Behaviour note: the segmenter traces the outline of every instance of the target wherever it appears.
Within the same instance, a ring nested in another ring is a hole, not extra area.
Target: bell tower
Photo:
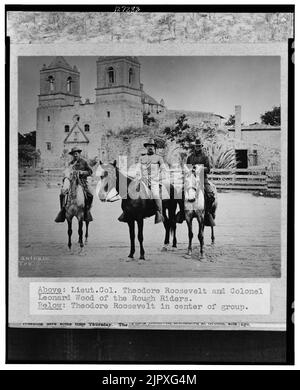
[[[76,66],[71,67],[63,56],[56,56],[49,66],[44,65],[40,72],[40,83],[39,106],[42,107],[70,105],[73,105],[75,100],[80,99],[80,74]]]
[[[119,57],[99,57],[97,61],[97,77],[96,98],[97,112],[99,123],[105,123],[105,128],[111,128],[114,130],[132,126],[137,127],[141,127],[143,122],[142,115],[142,95],[140,79],[140,63],[137,57]]]

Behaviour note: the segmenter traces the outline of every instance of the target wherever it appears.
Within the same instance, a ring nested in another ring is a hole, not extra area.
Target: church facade
[[[92,104],[88,99],[83,103],[80,94],[80,74],[76,66],[72,66],[62,57],[55,57],[49,66],[44,65],[40,72],[40,93],[38,97],[37,120],[37,133],[36,148],[40,151],[42,164],[46,166],[59,165],[60,157],[75,145],[81,148],[85,157],[92,158],[103,155],[103,150],[106,146],[105,135],[109,131],[115,134],[126,128],[143,128],[143,114],[148,113],[164,125],[167,118],[175,124],[176,118],[175,112],[167,110],[163,100],[158,102],[144,91],[140,78],[140,63],[137,57],[97,57],[97,83],[95,89],[95,100]],[[204,118],[219,120],[218,116],[211,113],[198,113],[197,122]]]

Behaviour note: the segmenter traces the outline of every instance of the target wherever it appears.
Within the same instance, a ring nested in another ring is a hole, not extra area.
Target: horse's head
[[[63,192],[67,192],[70,188],[71,184],[72,181],[77,178],[76,173],[71,167],[69,167],[64,170],[64,175],[63,179],[62,190]]]
[[[185,199],[189,202],[193,202],[195,201],[200,190],[202,189],[204,181],[202,178],[204,172],[203,167],[202,165],[189,166],[185,165],[184,168],[184,187]]]
[[[96,171],[96,175],[99,179],[96,189],[96,193],[100,200],[104,202],[111,202],[115,201],[119,199],[118,193],[116,189],[116,181],[117,175],[116,173],[117,169],[115,160],[113,163],[104,164],[100,161],[98,167]]]

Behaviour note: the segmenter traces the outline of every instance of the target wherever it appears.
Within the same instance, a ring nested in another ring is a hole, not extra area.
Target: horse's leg
[[[192,253],[192,240],[193,236],[192,227],[192,218],[190,216],[186,219],[188,230],[188,236],[189,240],[188,249],[188,253],[186,253],[190,256]]]
[[[84,246],[83,241],[83,220],[79,219],[81,220],[78,220],[78,228],[79,242],[81,249]]]
[[[68,220],[67,223],[68,221],[68,247],[70,251],[71,249],[71,244],[72,246],[71,242],[72,228],[72,220]]]
[[[140,246],[140,258],[141,260],[145,260],[145,253],[143,245],[143,230],[144,222],[142,218],[141,220],[137,221],[138,227],[138,238]]]
[[[85,244],[89,243],[88,242],[88,234],[89,222],[87,221],[85,222],[86,226],[85,239]]]
[[[131,258],[135,257],[134,256],[135,250],[135,222],[134,220],[130,220],[128,223],[129,228],[130,240],[131,246],[130,253],[128,257]]]
[[[198,234],[198,238],[200,245],[199,254],[199,258],[203,258],[203,249],[204,239],[203,235],[204,227],[204,217],[199,216],[197,219],[198,219],[199,229]]]
[[[215,241],[214,231],[214,227],[212,226],[211,226],[211,241],[213,245]]]

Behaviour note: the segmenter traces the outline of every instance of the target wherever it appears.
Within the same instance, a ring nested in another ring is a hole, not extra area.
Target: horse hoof
[[[129,258],[133,259],[134,257],[134,255],[129,254],[128,257]]]
[[[145,260],[145,256],[140,256],[139,260],[140,259],[141,260]]]
[[[166,245],[162,247],[161,251],[164,252],[168,251],[168,245],[167,247]]]

